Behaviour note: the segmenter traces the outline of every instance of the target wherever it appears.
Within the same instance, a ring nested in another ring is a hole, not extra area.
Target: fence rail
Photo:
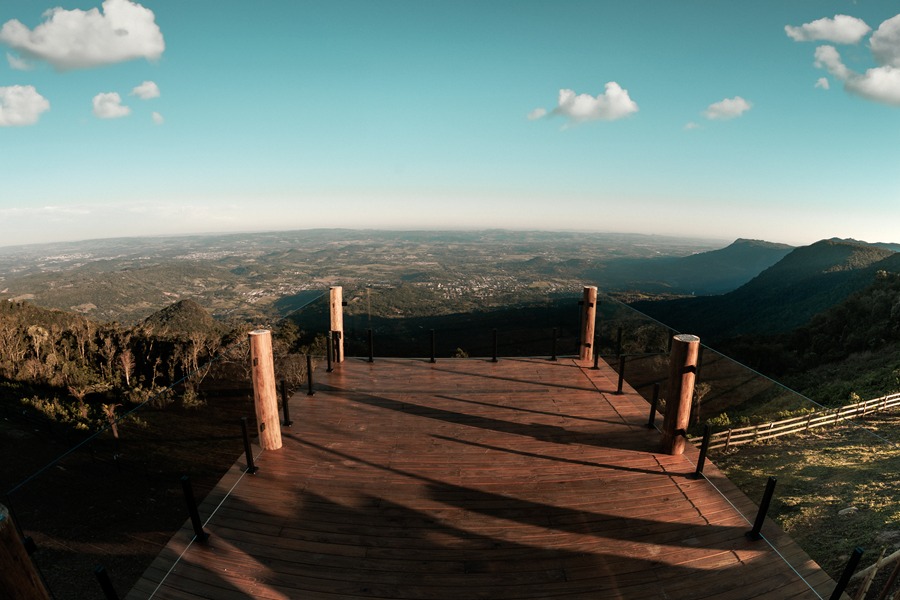
[[[732,446],[767,440],[794,433],[824,426],[835,425],[845,420],[852,419],[900,405],[900,392],[833,409],[823,409],[792,418],[739,428],[733,428],[715,433],[710,436],[709,450],[723,448],[726,452]]]

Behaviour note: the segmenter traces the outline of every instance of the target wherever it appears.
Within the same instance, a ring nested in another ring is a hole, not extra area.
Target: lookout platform
[[[242,456],[199,508],[210,540],[195,542],[189,522],[177,533],[127,597],[131,599],[259,598],[348,599],[571,598],[602,599],[813,599],[830,595],[835,583],[771,522],[762,529],[766,540],[750,541],[744,536],[751,526],[737,509],[752,517],[756,506],[707,463],[704,479],[692,479],[697,453],[691,448],[679,457],[659,453],[660,433],[647,427],[648,404],[630,388],[616,395],[616,374],[601,361],[599,371],[575,359],[502,359],[497,363],[478,359],[417,360],[407,359],[347,360],[330,373],[316,372],[316,395],[299,392],[291,399],[292,426],[283,429],[283,449],[258,453],[256,475],[245,474]]]

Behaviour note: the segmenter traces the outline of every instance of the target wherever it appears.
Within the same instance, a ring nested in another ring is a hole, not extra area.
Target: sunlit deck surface
[[[291,400],[292,427],[284,429],[284,448],[259,454],[257,475],[243,475],[243,456],[199,508],[210,540],[191,544],[190,524],[180,530],[130,593],[129,598],[410,598],[434,599],[505,598],[675,599],[828,598],[835,584],[771,522],[762,531],[818,591],[818,595],[764,542],[745,539],[750,526],[731,503],[753,516],[756,507],[708,464],[705,472],[729,497],[723,497],[708,481],[692,479],[697,451],[674,457],[658,453],[660,433],[647,428],[648,403],[630,389],[617,396],[615,373],[601,361],[600,371],[571,359],[535,359],[409,361],[404,359],[348,360],[330,374],[317,370],[315,396],[299,391]]]

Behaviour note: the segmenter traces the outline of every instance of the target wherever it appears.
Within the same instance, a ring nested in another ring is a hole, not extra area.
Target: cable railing
[[[203,498],[245,448],[239,423],[242,416],[254,421],[245,334],[205,365],[137,405],[120,407],[114,418],[71,447],[55,450],[52,433],[39,431],[33,434],[47,441],[47,452],[58,456],[10,488],[4,497],[18,524],[39,549],[32,555],[55,599],[103,597],[98,580],[107,577],[117,590],[129,589],[185,519],[185,498],[180,486],[182,476],[189,475],[196,495]],[[756,435],[752,443],[737,444],[738,437],[751,427],[758,432],[761,424],[789,420],[812,423],[824,407],[707,347],[702,348],[688,436],[698,445],[706,425],[713,441],[732,431],[732,444],[709,443],[704,452],[752,502],[759,502],[771,476],[778,480],[768,514],[836,579],[856,545],[869,548],[862,565],[873,564],[879,546],[900,543],[899,515],[894,513],[900,493],[891,476],[900,466],[900,428],[889,409],[894,402],[845,411],[826,428],[809,427],[780,437]],[[580,322],[576,296],[551,298],[541,303],[464,315],[387,319],[348,309],[343,318],[347,356],[419,358],[425,360],[471,357],[524,356],[553,358],[578,354]],[[609,298],[601,299],[594,351],[622,374],[629,385],[665,414],[669,344],[675,331]],[[275,374],[296,389],[310,381],[305,367],[323,368],[328,355],[329,306],[323,294],[290,316],[299,329],[294,345],[305,345],[314,362],[301,355],[285,356]],[[195,407],[171,400],[203,369],[220,368],[221,381],[211,374]],[[781,556],[801,577],[809,570],[794,554]],[[83,568],[86,558],[105,567],[103,576]],[[750,524],[757,516],[738,502],[734,506]],[[724,498],[734,498],[729,489],[719,489]],[[706,477],[714,486],[720,483],[716,477]]]
[[[900,395],[895,393],[829,408],[705,346],[701,349],[688,434],[693,443],[700,447],[705,429],[708,438],[702,451],[728,478],[724,483],[736,485],[754,504],[763,501],[767,486],[774,487],[767,514],[837,581],[843,576],[850,560],[860,560],[856,549],[866,549],[861,558],[862,576],[848,579],[854,600],[890,597],[898,573],[885,577],[896,565],[879,559],[879,552],[892,553],[900,539],[900,488],[894,476],[900,466],[900,418],[895,407],[900,403]],[[664,414],[668,363],[666,341],[678,333],[622,304],[606,299],[601,306],[603,349],[611,366],[618,370],[624,365],[624,378],[649,401],[659,393],[658,407]],[[782,556],[799,574],[804,572],[803,561],[789,554]],[[736,507],[749,524],[756,516],[736,503]],[[715,487],[723,484],[720,477],[707,477]],[[731,497],[727,489],[719,489],[724,497]],[[877,562],[881,579],[875,578]],[[900,561],[900,553],[890,559]]]

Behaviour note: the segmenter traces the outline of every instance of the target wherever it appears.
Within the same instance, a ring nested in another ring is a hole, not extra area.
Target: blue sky
[[[802,244],[833,236],[900,243],[900,6],[897,2],[774,0],[726,3],[721,0],[606,2],[461,1],[223,1],[5,0],[0,4],[0,245],[122,236],[326,227],[377,228],[491,228],[610,231],[723,238],[747,237]]]

